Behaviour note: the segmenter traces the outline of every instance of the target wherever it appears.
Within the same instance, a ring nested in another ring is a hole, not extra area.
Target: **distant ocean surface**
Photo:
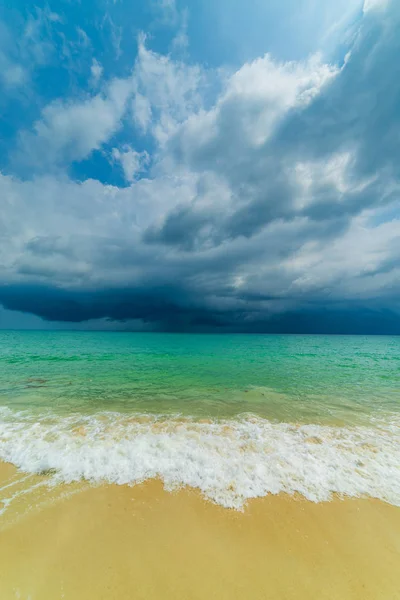
[[[187,484],[200,489],[206,497],[224,506],[241,508],[246,499],[278,492],[299,493],[314,501],[328,500],[333,493],[351,496],[371,496],[400,506],[400,337],[365,336],[212,335],[81,332],[24,332],[0,331],[0,460],[11,462],[27,473],[49,473],[54,483],[86,479],[95,483],[104,481],[131,485],[158,476],[168,489]]]

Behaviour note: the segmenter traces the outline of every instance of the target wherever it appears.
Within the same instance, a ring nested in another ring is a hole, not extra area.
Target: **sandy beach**
[[[207,599],[290,599],[394,600],[400,596],[400,509],[373,499],[339,499],[319,504],[281,494],[250,501],[243,512],[225,509],[203,499],[197,491],[189,489],[166,492],[160,482],[152,481],[134,487],[111,485],[92,487],[85,483],[62,485],[48,490],[45,477],[23,475],[10,465],[1,464],[0,499],[14,498],[0,518],[0,596],[2,600],[21,599],[39,600],[72,599]]]

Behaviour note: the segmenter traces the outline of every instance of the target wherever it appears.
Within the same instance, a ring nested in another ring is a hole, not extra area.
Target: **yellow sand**
[[[159,482],[151,482],[135,487],[105,485],[95,488],[83,483],[50,490],[40,485],[31,492],[18,496],[0,520],[0,599],[57,600],[143,599],[150,600],[228,599],[315,600],[395,600],[400,597],[400,509],[374,500],[335,500],[329,503],[315,504],[283,495],[251,501],[244,513],[229,511],[205,501],[194,490],[166,493]],[[33,477],[19,483],[21,477],[10,465],[0,465],[0,486],[12,484],[6,491],[0,491],[0,498],[42,482],[43,478]]]

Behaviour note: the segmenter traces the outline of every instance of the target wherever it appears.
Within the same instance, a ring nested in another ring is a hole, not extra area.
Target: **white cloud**
[[[60,22],[60,18],[56,13],[52,13],[48,8],[42,9],[35,6],[34,13],[29,14],[26,22],[24,31],[19,42],[19,53],[27,62],[36,66],[43,66],[49,63],[55,51],[55,46],[53,38],[53,29],[55,25]]]
[[[102,76],[103,72],[103,68],[101,64],[94,58],[92,62],[91,69],[91,81],[93,86],[97,86]]]
[[[132,109],[134,121],[135,123],[143,133],[147,132],[151,122],[152,117],[151,104],[147,97],[136,91],[132,103]]]
[[[363,11],[365,13],[375,10],[385,10],[389,4],[389,0],[364,0],[364,4]]]
[[[322,63],[318,55],[303,63],[277,63],[269,55],[265,56],[243,66],[226,80],[225,89],[211,110],[191,114],[176,134],[175,144],[179,146],[184,157],[190,162],[200,155],[205,156],[209,151],[211,160],[214,160],[214,154],[218,151],[220,163],[225,159],[232,167],[236,161],[242,161],[243,155],[251,149],[263,146],[281,121],[290,110],[303,108],[317,96],[323,87],[333,79],[340,72],[336,67]]]
[[[113,45],[117,61],[121,56],[122,52],[121,47],[123,36],[123,30],[122,26],[115,25],[113,21],[109,17],[109,21],[111,32],[112,45]]]
[[[89,156],[92,151],[100,148],[119,128],[130,98],[134,122],[144,134],[150,129],[158,144],[162,145],[182,121],[201,104],[201,97],[198,90],[202,75],[201,69],[197,66],[187,66],[181,62],[174,62],[170,57],[160,55],[147,49],[142,38],[139,43],[138,55],[132,75],[126,78],[114,79],[102,92],[78,101],[55,101],[46,106],[43,110],[40,118],[34,124],[31,131],[20,132],[18,151],[14,157],[15,164],[43,171],[53,166],[63,166],[72,161],[81,160]],[[97,83],[102,74],[102,66],[94,59],[91,69],[93,83]]]
[[[182,28],[178,32],[174,38],[171,45],[173,51],[180,52],[188,48],[189,44],[189,40],[188,35],[186,29]]]
[[[150,113],[152,117],[152,132],[158,143],[163,145],[178,125],[201,105],[202,99],[199,91],[204,77],[200,66],[189,66],[182,62],[172,60],[171,57],[158,54],[146,48],[145,43],[145,38],[141,37],[139,41],[138,54],[133,75],[136,87],[136,94],[133,105],[133,112],[134,120],[146,131],[150,124]]]
[[[76,29],[78,36],[79,40],[79,44],[84,48],[90,47],[91,43],[89,37],[85,31],[80,27],[78,26]]]
[[[113,158],[121,163],[126,181],[132,183],[138,175],[144,171],[148,165],[150,160],[149,154],[145,151],[141,152],[136,151],[128,145],[124,145],[121,150],[117,148],[113,148],[112,153]]]
[[[336,201],[339,203],[348,201],[349,196],[354,193],[361,193],[369,187],[375,180],[376,176],[363,178],[353,175],[353,169],[357,154],[355,152],[346,151],[333,154],[327,159],[312,161],[299,161],[294,166],[294,177],[297,189],[294,206],[299,209],[303,209],[309,206],[318,204],[319,200],[326,201],[324,193],[329,186],[335,191]]]
[[[19,154],[16,156],[19,163],[35,167],[40,170],[86,158],[92,151],[99,148],[119,129],[126,107],[128,99],[132,92],[132,83],[130,79],[114,79],[108,86],[105,92],[79,102],[66,102],[56,101],[45,107],[40,118],[33,126],[33,131],[22,132],[20,136]]]
[[[140,264],[143,256],[154,257],[154,251],[141,243],[141,233],[162,214],[195,195],[195,179],[172,179],[167,176],[154,179],[143,179],[126,188],[105,185],[96,180],[89,179],[82,183],[75,182],[64,176],[44,176],[24,181],[0,173],[0,197],[4,200],[0,205],[1,238],[0,249],[0,282],[7,282],[32,280],[75,287],[84,281],[88,285],[106,284],[111,279],[118,284],[146,274]],[[121,257],[120,263],[110,261],[113,254]]]
[[[153,6],[158,17],[161,20],[165,23],[171,26],[175,26],[179,18],[179,12],[176,4],[176,0],[153,0]]]
[[[182,53],[184,51],[189,47],[188,26],[188,10],[186,9],[180,13],[180,24],[176,34],[173,39],[171,45],[172,50],[178,53]]]
[[[18,56],[17,47],[17,43],[4,23],[0,20],[0,82],[4,87],[6,92],[14,91],[18,88],[29,83],[30,76],[28,66],[23,64],[23,56]],[[2,102],[8,97],[3,93]]]
[[[5,54],[0,51],[0,78],[7,89],[13,88],[17,88],[27,83],[29,79],[28,73],[25,68],[21,65],[10,60]]]
[[[348,229],[343,235],[326,243],[322,241],[305,243],[295,254],[282,264],[282,269],[287,269],[292,282],[290,291],[309,295],[321,291],[336,299],[379,297],[394,293],[395,281],[400,289],[400,271],[396,258],[400,252],[399,235],[400,221],[396,220],[373,227],[368,222],[375,211],[368,211],[352,220]],[[385,266],[392,261],[390,268]]]

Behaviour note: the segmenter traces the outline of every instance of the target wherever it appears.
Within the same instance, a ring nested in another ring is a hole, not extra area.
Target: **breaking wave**
[[[185,485],[200,489],[205,497],[225,507],[241,509],[247,499],[283,492],[291,494],[298,493],[315,502],[329,500],[333,493],[354,497],[374,497],[400,506],[400,421],[398,415],[371,422],[370,426],[337,427],[312,424],[300,425],[273,422],[249,415],[233,420],[198,420],[177,417],[134,415],[107,412],[89,416],[34,415],[3,408],[0,412],[0,459],[12,463],[27,473],[51,473],[53,481],[68,482],[84,479],[93,482],[106,482],[118,484],[134,484],[152,478],[161,478],[168,490]]]

